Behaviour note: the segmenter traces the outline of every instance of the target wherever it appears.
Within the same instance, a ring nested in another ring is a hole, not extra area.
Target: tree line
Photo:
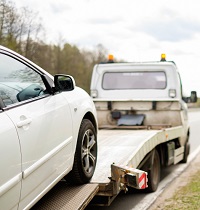
[[[99,44],[92,50],[81,50],[75,45],[70,44],[61,42],[56,44],[49,44],[45,42],[45,30],[42,24],[38,13],[31,11],[27,8],[17,9],[14,3],[10,1],[6,0],[0,0],[0,44],[13,50],[19,53],[32,61],[43,68],[47,71],[53,75],[60,73],[72,75],[76,79],[76,84],[84,89],[89,93],[90,82],[93,66],[98,63],[107,60],[107,51],[103,45]]]

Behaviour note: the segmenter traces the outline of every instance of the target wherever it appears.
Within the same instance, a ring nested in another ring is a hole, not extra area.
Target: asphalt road
[[[199,132],[200,124],[200,109],[191,109],[189,112],[190,134],[190,138],[191,150],[188,163],[186,164],[180,164],[171,166],[162,171],[162,178],[158,188],[156,192],[148,194],[143,193],[136,191],[138,192],[131,192],[124,194],[123,192],[119,195],[118,196],[109,207],[90,207],[87,209],[94,210],[144,210],[149,208],[149,207],[155,200],[163,191],[166,186],[176,177],[183,171],[184,171],[192,160],[200,150]]]

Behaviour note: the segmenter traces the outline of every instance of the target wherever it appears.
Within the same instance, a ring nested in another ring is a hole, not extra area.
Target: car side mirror
[[[56,91],[72,91],[75,87],[75,82],[72,76],[62,74],[58,74],[54,76],[54,83]]]

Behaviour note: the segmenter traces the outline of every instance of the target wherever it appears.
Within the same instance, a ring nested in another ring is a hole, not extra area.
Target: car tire
[[[97,136],[96,131],[93,125],[90,120],[86,119],[83,119],[83,120],[80,127],[79,132],[77,143],[72,171],[65,177],[68,182],[75,184],[81,184],[88,183],[92,177],[94,173],[96,165],[97,157]]]

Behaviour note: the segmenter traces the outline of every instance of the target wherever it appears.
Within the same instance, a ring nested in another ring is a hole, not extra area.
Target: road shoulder
[[[155,201],[150,207],[149,210],[159,210],[164,209],[165,206],[169,204],[168,198],[169,200],[176,192],[176,191],[182,187],[187,185],[190,181],[194,174],[196,174],[200,169],[200,154],[198,151],[198,154],[192,159],[188,165],[188,167],[167,186]]]

